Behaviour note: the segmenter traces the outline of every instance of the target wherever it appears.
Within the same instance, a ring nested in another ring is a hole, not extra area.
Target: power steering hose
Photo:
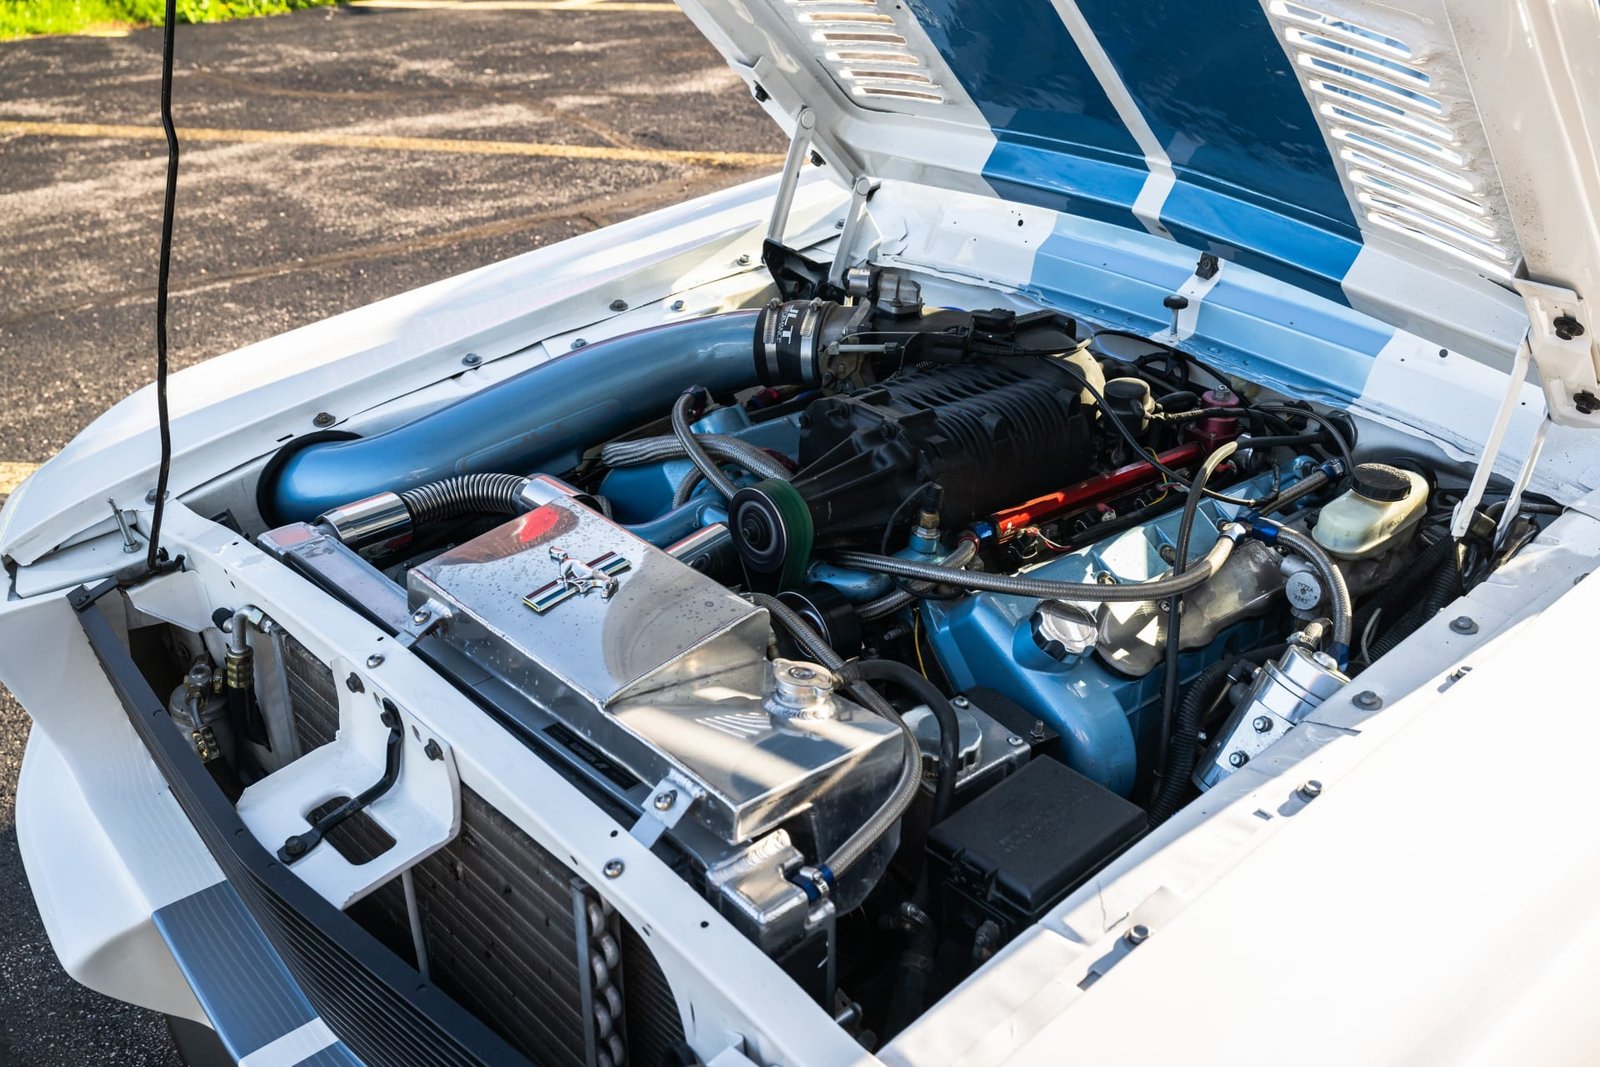
[[[915,591],[897,590],[859,606],[857,611],[863,620],[871,621],[893,613],[915,602],[918,597]],[[962,569],[977,555],[978,544],[975,538],[968,537],[960,540],[954,550],[941,561],[940,565],[949,568]],[[930,583],[919,583],[925,588],[931,588]]]
[[[900,776],[889,796],[872,816],[858,828],[817,868],[802,868],[799,882],[809,896],[817,899],[829,892],[835,879],[864,857],[881,838],[895,827],[913,802],[921,780],[921,750],[915,734],[881,695],[863,680],[847,684],[849,693],[864,706],[900,727],[905,746]],[[746,594],[753,604],[766,609],[817,662],[837,674],[845,668],[845,661],[803,618],[776,598],[762,593],[753,592]]]
[[[1146,582],[1125,584],[1072,583],[970,571],[939,564],[924,563],[856,551],[846,551],[835,554],[835,563],[844,567],[914,579],[961,589],[990,592],[1039,599],[1054,599],[1095,603],[1155,601],[1195,589],[1211,578],[1229,557],[1236,542],[1249,531],[1242,523],[1223,523],[1218,541],[1207,554],[1182,573]]]
[[[1250,519],[1252,535],[1269,544],[1281,544],[1310,563],[1322,579],[1328,592],[1333,626],[1330,653],[1342,669],[1347,667],[1353,628],[1352,600],[1345,579],[1331,558],[1311,537],[1297,530],[1261,516],[1255,516]]]

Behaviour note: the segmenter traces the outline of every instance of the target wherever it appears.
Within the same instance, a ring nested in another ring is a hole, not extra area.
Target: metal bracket
[[[435,600],[430,599],[411,613],[396,637],[401,646],[409,649],[430,632],[445,623],[451,616],[449,608]]]
[[[391,789],[399,778],[404,732],[398,709],[387,698],[383,702],[380,719],[389,731],[385,749],[385,768],[380,778],[370,787],[321,817],[306,831],[289,837],[277,851],[278,860],[286,864],[291,864],[311,852],[325,837],[326,833],[379,799]]]
[[[696,794],[683,783],[669,776],[657,784],[645,804],[642,814],[630,830],[630,835],[647,848],[652,847],[665,831],[676,826],[688,812],[697,798]]]
[[[842,285],[849,262],[849,251],[853,249],[860,230],[866,218],[866,204],[881,183],[859,175],[853,182],[851,200],[842,230],[837,250],[829,272],[829,281],[836,286]]]
[[[1172,320],[1168,329],[1152,336],[1152,342],[1164,345],[1173,345],[1188,339],[1196,332],[1200,308],[1205,298],[1218,282],[1225,263],[1212,253],[1201,253],[1194,273],[1177,292],[1165,298],[1162,305],[1171,312]]]
[[[1594,352],[1595,338],[1582,319],[1584,302],[1573,290],[1523,279],[1514,284],[1528,307],[1529,325],[1526,341],[1544,390],[1549,418],[1560,424],[1588,428],[1600,428],[1600,371],[1597,367]]]

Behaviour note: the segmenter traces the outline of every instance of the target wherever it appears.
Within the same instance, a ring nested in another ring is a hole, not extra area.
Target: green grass
[[[161,25],[164,14],[164,0],[0,0],[0,39],[42,34],[80,33],[89,30],[128,25]],[[276,14],[300,8],[330,4],[337,0],[177,0],[177,14],[179,23],[215,22],[247,17]]]

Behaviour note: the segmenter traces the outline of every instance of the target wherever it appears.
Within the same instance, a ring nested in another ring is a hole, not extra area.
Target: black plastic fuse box
[[[1051,758],[1036,758],[930,830],[927,847],[933,884],[939,887],[947,918],[973,931],[987,919],[998,924],[1003,940],[1035,921],[1085,879],[1139,837],[1148,825],[1145,811]]]

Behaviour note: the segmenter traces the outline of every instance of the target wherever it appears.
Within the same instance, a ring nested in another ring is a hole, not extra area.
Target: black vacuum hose
[[[884,659],[868,659],[848,664],[838,673],[847,680],[877,681],[897,685],[927,704],[939,727],[939,752],[932,820],[935,825],[947,815],[953,798],[959,740],[959,724],[949,699],[931,682],[909,666],[896,661]]]

